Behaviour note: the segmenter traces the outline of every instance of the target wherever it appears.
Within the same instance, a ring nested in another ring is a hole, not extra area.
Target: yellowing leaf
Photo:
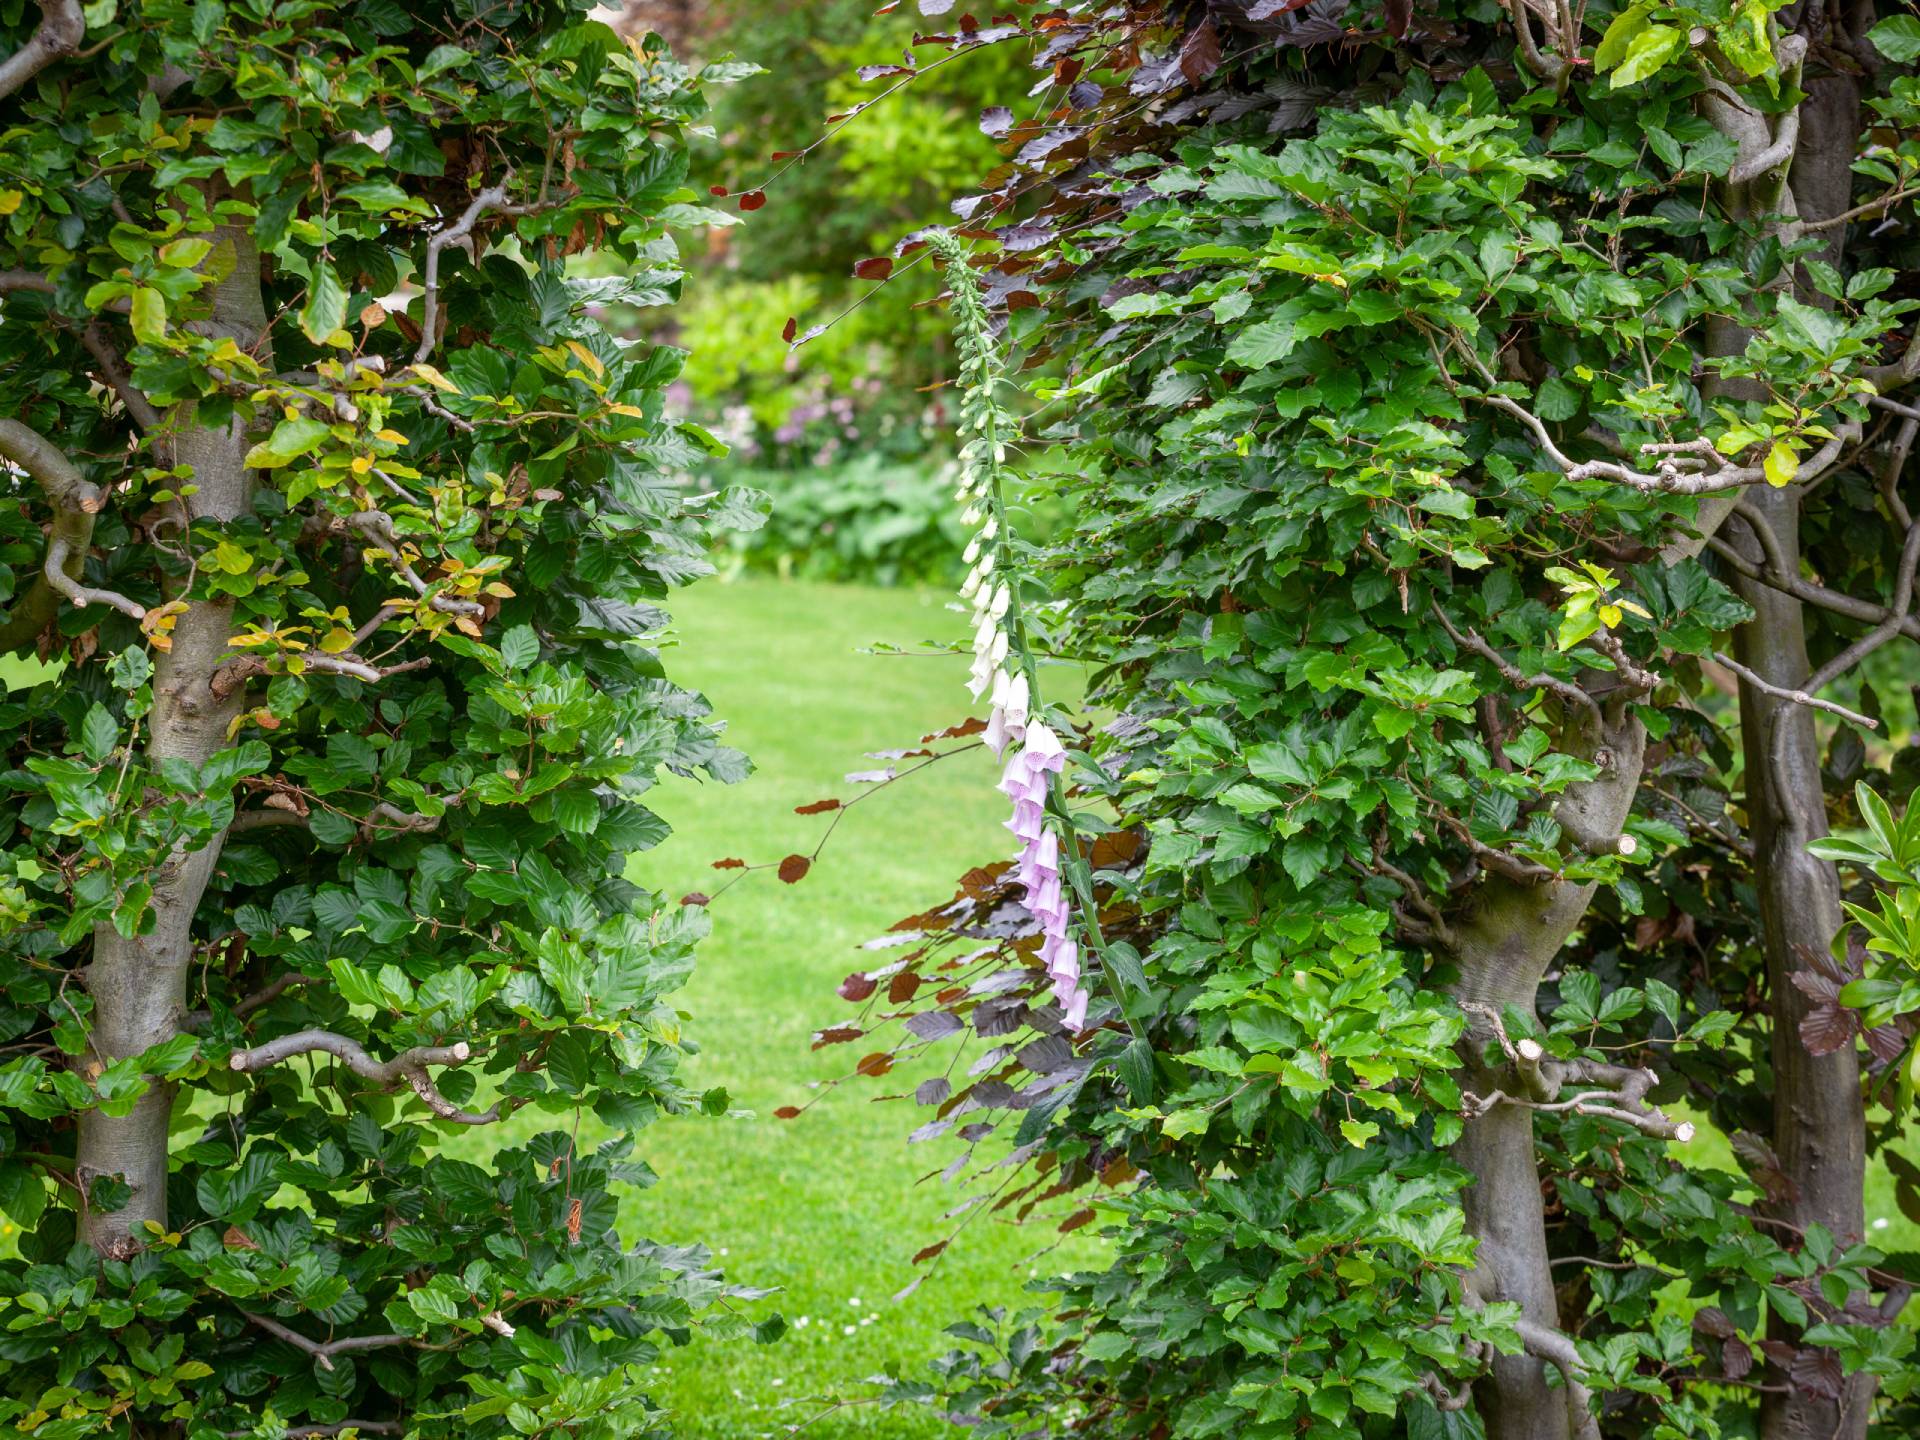
[[[215,548],[212,561],[223,571],[233,574],[243,574],[251,571],[254,564],[253,558],[249,552],[229,541],[222,540]]]
[[[590,350],[578,341],[568,340],[565,347],[576,356],[591,372],[597,378],[602,377],[606,371],[604,365]]]
[[[1768,484],[1778,489],[1790,484],[1796,476],[1799,468],[1799,458],[1785,441],[1776,441],[1770,450],[1763,464],[1763,471]]]
[[[323,652],[330,654],[339,654],[351,648],[354,642],[353,632],[340,628],[331,629],[321,640],[319,647]]]
[[[22,191],[8,189],[0,191],[0,216],[12,214],[18,210],[24,199]]]
[[[451,394],[463,393],[437,369],[431,365],[423,363],[416,363],[411,368],[413,372],[435,388]]]
[[[166,332],[166,308],[164,300],[158,291],[145,287],[135,289],[132,297],[130,319],[132,330],[137,340],[153,344],[163,339]]]
[[[389,428],[384,428],[375,432],[375,438],[387,443],[402,445],[406,445],[410,443],[405,435]]]
[[[637,407],[622,403],[610,403],[607,408],[612,413],[638,418],[646,419],[644,411]]]
[[[170,267],[185,269],[194,267],[202,261],[212,249],[212,241],[198,237],[186,237],[171,242],[161,247],[157,254],[162,263]]]

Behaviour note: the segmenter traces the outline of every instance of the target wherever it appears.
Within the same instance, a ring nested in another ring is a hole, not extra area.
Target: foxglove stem
[[[961,373],[961,484],[956,497],[970,522],[981,526],[963,554],[971,569],[959,593],[973,603],[975,660],[967,687],[977,700],[991,691],[992,713],[983,740],[1000,757],[1019,741],[1000,786],[1014,806],[1008,827],[1022,843],[1016,875],[1025,890],[1027,908],[1042,930],[1041,958],[1070,1028],[1083,1027],[1088,997],[1080,981],[1080,947],[1071,936],[1075,919],[1100,963],[1123,1017],[1126,1001],[1100,925],[1090,866],[1080,848],[1067,795],[1064,747],[1046,722],[1036,662],[1019,603],[1003,484],[1006,427],[994,393],[1000,377],[987,312],[964,246],[947,231],[935,231],[928,243],[943,265],[951,292]],[[1138,1023],[1127,1019],[1135,1039],[1143,1038]]]

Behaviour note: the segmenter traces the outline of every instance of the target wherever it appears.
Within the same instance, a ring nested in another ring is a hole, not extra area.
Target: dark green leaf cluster
[[[1551,1252],[1574,1267],[1559,1299],[1569,1372],[1607,1400],[1609,1434],[1717,1434],[1749,1405],[1737,1382],[1768,1360],[1837,1395],[1841,1369],[1871,1365],[1895,1397],[1908,1388],[1899,1332],[1810,1330],[1800,1351],[1767,1336],[1888,1277],[1872,1246],[1790,1241],[1750,1218],[1751,1185],[1669,1149],[1695,1132],[1658,1108],[1687,1103],[1740,1120],[1765,1105],[1770,1063],[1721,998],[1738,987],[1633,951],[1636,926],[1671,935],[1696,845],[1726,841],[1681,798],[1725,806],[1705,771],[1731,763],[1715,719],[1692,700],[1702,666],[1752,612],[1684,542],[1708,494],[1831,468],[1868,421],[1866,372],[1911,301],[1889,297],[1887,275],[1822,272],[1815,243],[1728,217],[1711,188],[1733,161],[1727,138],[1696,113],[1698,75],[1641,93],[1583,84],[1533,88],[1476,68],[1442,86],[1409,62],[1382,105],[1321,106],[1284,141],[1220,103],[1216,123],[1164,140],[1113,123],[1086,138],[1095,162],[1051,176],[1045,217],[1003,232],[994,283],[1024,284],[1037,246],[1054,262],[1042,308],[1010,307],[1006,333],[1033,358],[1066,367],[1040,423],[1072,461],[1056,479],[1075,519],[1070,534],[1029,554],[1028,616],[1060,652],[1098,667],[1092,702],[1119,718],[1087,735],[1073,771],[1088,833],[1117,827],[1145,837],[1144,860],[1103,870],[1121,1001],[1079,1045],[1073,1085],[923,1096],[942,1115],[1001,1104],[1028,1110],[1016,1140],[1061,1176],[1047,1193],[1143,1174],[1143,1189],[1092,1203],[1115,1223],[1113,1268],[1066,1278],[1051,1316],[1005,1317],[946,1362],[931,1395],[995,1435],[1082,1424],[1113,1435],[1467,1435],[1466,1389],[1504,1354],[1552,1350],[1473,1286],[1514,1282],[1484,1217],[1518,1200],[1510,1189],[1473,1201],[1474,1126],[1504,1105],[1535,1107],[1523,1174],[1540,1173]],[[1528,1058],[1626,1088],[1488,1094],[1484,1079]],[[1712,882],[1710,942],[1731,954],[1751,938],[1733,880]],[[984,1037],[1004,1032],[1005,1014],[953,990],[938,1003]],[[1590,901],[1589,970],[1555,958]],[[1578,907],[1530,962],[1530,926],[1561,903]],[[960,898],[907,924],[933,934],[966,924]],[[1809,304],[1781,279],[1804,261],[1824,302]],[[1734,1142],[1764,1184],[1767,1147]],[[1019,989],[1041,1033],[1058,1019]],[[1237,80],[1281,85],[1254,59]],[[1367,93],[1329,63],[1321,81]]]
[[[0,468],[0,678],[0,1205],[19,1227],[18,1258],[0,1265],[0,1419],[43,1436],[251,1434],[358,1424],[368,1433],[650,1435],[661,1423],[641,1378],[662,1344],[747,1323],[703,1314],[730,1290],[701,1251],[622,1242],[616,1196],[653,1179],[632,1138],[659,1114],[725,1109],[677,1075],[688,1041],[675,1000],[707,920],[628,879],[633,861],[668,834],[645,795],[664,776],[739,780],[749,768],[702,700],[663,670],[667,591],[708,572],[714,538],[762,519],[755,491],[697,494],[679,478],[716,444],[664,410],[683,352],[608,338],[590,307],[671,305],[682,283],[672,229],[710,219],[687,185],[686,137],[705,113],[704,76],[557,1],[122,4],[87,7],[87,46],[0,102],[0,406],[71,456],[92,528],[71,571],[107,601],[46,605],[45,526],[67,501],[29,468]],[[166,1197],[140,1193],[135,1168],[87,1166],[90,1138],[155,1110]],[[104,957],[134,952],[154,1026],[123,1054],[127,994]],[[207,436],[241,435],[245,476],[217,481]],[[38,13],[0,6],[0,55],[26,41]],[[569,256],[609,252],[623,278],[579,279]]]

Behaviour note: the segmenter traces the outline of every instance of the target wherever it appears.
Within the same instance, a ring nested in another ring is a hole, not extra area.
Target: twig
[[[415,1046],[384,1062],[376,1061],[357,1041],[336,1032],[312,1029],[292,1033],[248,1050],[234,1051],[229,1060],[230,1069],[251,1074],[299,1055],[318,1052],[334,1055],[357,1075],[390,1090],[404,1080],[430,1108],[447,1120],[469,1125],[491,1124],[501,1118],[501,1106],[497,1104],[484,1112],[467,1112],[447,1100],[434,1086],[425,1068],[429,1065],[453,1066],[464,1063],[473,1053],[464,1041],[445,1047]]]
[[[526,216],[554,207],[564,200],[541,201],[523,205],[509,204],[505,184],[479,190],[459,219],[435,232],[428,241],[422,280],[423,300],[420,340],[413,358],[415,364],[425,363],[438,344],[439,298],[439,270],[442,251],[450,244],[468,239],[479,221],[490,212],[508,217]]]
[[[1712,655],[1714,661],[1738,676],[1743,682],[1768,695],[1794,703],[1829,712],[1868,729],[1878,729],[1878,721],[1834,702],[1823,699],[1804,690],[1786,688],[1772,684],[1744,665],[1724,654],[1717,652]]]
[[[1435,599],[1431,608],[1442,626],[1457,645],[1472,651],[1488,661],[1509,683],[1522,690],[1545,689],[1570,703],[1584,708],[1598,724],[1601,720],[1599,705],[1589,693],[1577,685],[1544,672],[1528,675],[1505,657],[1471,628],[1462,631],[1456,627]]]
[[[1803,232],[1813,232],[1836,227],[1878,212],[1902,201],[1920,194],[1920,186],[1910,186],[1888,194],[1877,200],[1865,203],[1830,217],[1803,221],[1800,226]]]
[[[417,1344],[417,1337],[397,1333],[346,1337],[326,1342],[315,1341],[269,1317],[242,1309],[241,1315],[255,1326],[278,1339],[312,1356],[322,1370],[333,1371],[332,1357],[339,1354]]]
[[[106,506],[106,493],[85,479],[64,453],[48,439],[18,420],[0,420],[0,459],[21,468],[38,482],[55,512],[49,545],[35,589],[15,605],[16,618],[0,631],[0,654],[36,637],[57,613],[59,595],[80,607],[104,603],[139,621],[145,618],[145,608],[115,591],[91,589],[78,581],[97,515]]]
[[[432,663],[431,657],[419,657],[387,666],[377,666],[350,651],[334,654],[308,650],[297,652],[295,656],[306,669],[318,673],[343,675],[373,684],[393,675],[425,668]],[[226,697],[246,680],[270,672],[267,659],[256,656],[241,656],[223,663],[213,674],[208,685],[217,696]]]
[[[120,398],[128,413],[143,430],[153,431],[161,425],[163,418],[143,392],[136,387],[124,366],[122,357],[97,320],[92,320],[79,332],[82,345],[93,355],[99,367],[101,378]]]
[[[395,537],[392,518],[386,512],[377,509],[355,513],[344,522],[362,535],[370,547],[386,555],[395,569],[417,596],[426,598],[430,587],[417,573],[405,558]],[[427,602],[436,611],[473,617],[482,615],[486,612],[481,604],[443,595],[435,595]]]
[[[16,92],[42,70],[55,61],[74,52],[84,36],[86,24],[82,6],[78,0],[39,0],[43,19],[34,33],[18,51],[0,62],[0,99]]]

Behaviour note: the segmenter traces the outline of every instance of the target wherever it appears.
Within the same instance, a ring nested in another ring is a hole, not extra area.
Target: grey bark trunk
[[[1527,1321],[1557,1331],[1559,1322],[1550,1266],[1531,1110],[1502,1104],[1466,1124],[1453,1156],[1475,1177],[1463,1197],[1466,1227],[1479,1243],[1470,1283],[1482,1299],[1518,1302]],[[1459,964],[1458,1000],[1533,1014],[1538,987],[1561,947],[1586,914],[1596,885],[1561,882],[1531,885],[1488,876],[1468,913],[1452,927],[1451,948]],[[1550,1388],[1543,1360],[1532,1354],[1495,1357],[1489,1373],[1475,1385],[1476,1406],[1489,1440],[1579,1440],[1598,1435],[1594,1423],[1573,1405],[1567,1388]],[[1610,718],[1607,730],[1577,745],[1604,766],[1600,778],[1569,791],[1555,812],[1571,833],[1617,836],[1631,808],[1643,765],[1645,735],[1631,714]],[[1511,1086],[1511,1081],[1481,1068],[1478,1060],[1491,1028],[1475,1017],[1467,1044],[1472,1056],[1462,1080],[1479,1095]]]
[[[194,948],[193,920],[222,848],[222,836],[200,850],[175,852],[153,877],[154,926],[149,934],[127,940],[109,926],[98,927],[86,982],[94,1003],[91,1065],[98,1068],[140,1053],[181,1033]],[[87,1111],[79,1118],[77,1174],[84,1196],[104,1177],[118,1177],[130,1187],[131,1197],[118,1209],[84,1205],[79,1237],[103,1255],[125,1259],[145,1243],[147,1222],[167,1223],[169,1124],[175,1087],[155,1083],[126,1117]],[[194,602],[174,625],[171,649],[157,653],[147,746],[150,759],[183,758],[199,764],[226,745],[228,724],[246,702],[239,692],[222,700],[209,686],[215,669],[230,656],[231,602]],[[161,439],[176,463],[191,464],[198,493],[189,501],[193,516],[226,523],[248,512],[252,480],[243,462],[250,441],[238,422],[218,429],[196,426],[191,415],[174,411]],[[267,328],[257,251],[246,232],[226,228],[211,238],[234,249],[234,271],[211,291],[212,317],[201,329],[233,336],[243,347],[258,350]]]
[[[1789,979],[1810,954],[1825,955],[1842,923],[1836,867],[1807,854],[1806,845],[1827,833],[1818,736],[1811,711],[1741,684],[1740,697],[1746,793],[1772,1011],[1773,1147],[1795,1192],[1775,1214],[1793,1226],[1825,1225],[1844,1246],[1863,1238],[1865,1125],[1856,1050],[1815,1057],[1804,1048],[1799,1028],[1811,1002]],[[1858,81],[1844,74],[1808,75],[1785,207],[1803,221],[1839,214],[1851,204],[1851,167],[1862,129]],[[1799,690],[1810,675],[1803,603],[1754,580],[1738,584],[1756,617],[1735,633],[1736,651],[1743,664],[1774,685]],[[1855,1376],[1833,1400],[1796,1387],[1761,1394],[1760,1440],[1863,1440],[1874,1388],[1870,1376]],[[1798,485],[1779,490],[1757,486],[1745,497],[1772,531],[1786,568],[1799,572],[1801,495]],[[1727,327],[1709,337],[1714,353],[1736,353],[1747,344],[1747,331]],[[1837,266],[1842,262],[1845,230],[1826,231],[1824,260]],[[1755,559],[1759,549],[1749,527],[1735,523],[1732,537]],[[1774,1337],[1797,1343],[1798,1330],[1775,1316]],[[1816,291],[1800,296],[1809,304],[1829,304]]]
[[[1863,1238],[1864,1119],[1857,1056],[1852,1046],[1822,1057],[1809,1054],[1798,1027],[1812,1003],[1789,979],[1810,954],[1824,955],[1840,926],[1839,882],[1833,865],[1808,855],[1806,845],[1827,833],[1817,735],[1810,710],[1742,686],[1740,697],[1749,825],[1754,850],[1773,1023],[1774,1116],[1772,1141],[1783,1171],[1798,1191],[1774,1212],[1795,1227],[1824,1224],[1844,1246]],[[1736,635],[1737,656],[1756,673],[1783,688],[1800,689],[1810,674],[1801,603],[1754,581],[1741,588],[1756,614]],[[1799,1389],[1762,1396],[1762,1440],[1853,1440],[1865,1435],[1871,1389],[1870,1377],[1856,1375],[1836,1401]],[[1798,494],[1791,488],[1750,497],[1772,527],[1788,565],[1798,562]],[[1775,1318],[1774,1336],[1794,1343],[1798,1331]]]

